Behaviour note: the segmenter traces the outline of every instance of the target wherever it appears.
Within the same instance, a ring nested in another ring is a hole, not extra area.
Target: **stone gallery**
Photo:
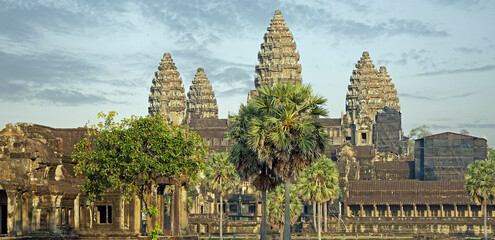
[[[330,232],[354,233],[404,233],[412,235],[469,235],[482,233],[481,206],[472,201],[464,188],[464,177],[468,163],[487,158],[487,143],[485,139],[450,132],[433,135],[415,141],[414,153],[409,153],[408,139],[403,135],[399,99],[392,80],[384,66],[375,67],[368,52],[364,52],[352,70],[345,101],[346,111],[340,118],[319,118],[331,140],[325,154],[335,162],[340,172],[341,197],[328,206],[328,227]],[[82,183],[83,179],[75,177],[70,157],[74,144],[84,138],[87,128],[58,129],[27,123],[6,126],[0,133],[0,236],[44,236],[115,237],[136,236],[144,230],[140,201],[126,201],[116,192],[107,194],[103,201],[92,203],[79,191],[77,185]],[[199,187],[199,194],[188,208],[187,188],[185,180],[176,179],[160,183],[157,196],[160,214],[157,222],[166,235],[179,236],[213,234],[218,232],[218,208],[222,206],[227,214],[224,232],[253,234],[259,231],[261,211],[261,199],[248,182],[241,183],[236,192],[229,194],[221,204],[216,194]],[[199,67],[186,96],[183,81],[170,53],[165,53],[153,77],[149,98],[149,115],[162,114],[170,123],[187,125],[205,139],[211,152],[226,152],[229,145],[226,135],[229,129],[228,119],[219,119],[217,101],[205,69]],[[256,68],[255,87],[270,86],[276,83],[303,83],[294,37],[287,27],[280,11],[276,12],[263,38]],[[307,202],[306,206],[293,231],[310,233],[314,231],[311,208]],[[488,205],[488,234],[495,232],[495,205]],[[340,157],[343,150],[353,152],[352,161],[343,161]],[[257,96],[256,89],[246,92],[247,100]]]

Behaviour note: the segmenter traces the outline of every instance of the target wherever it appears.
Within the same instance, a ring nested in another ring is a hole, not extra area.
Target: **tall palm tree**
[[[260,95],[252,100],[253,107],[259,112],[259,116],[252,119],[249,129],[249,146],[258,153],[260,161],[267,163],[270,168],[274,170],[277,175],[281,177],[285,184],[284,240],[290,239],[290,213],[289,209],[290,203],[290,182],[297,178],[300,172],[321,156],[328,141],[328,137],[324,131],[323,125],[314,120],[321,116],[326,116],[326,111],[322,105],[326,102],[325,98],[313,94],[310,85],[290,84],[279,83],[271,87],[265,86],[257,89]]]
[[[468,165],[468,172],[465,177],[466,182],[465,187],[468,193],[472,198],[483,206],[484,230],[484,239],[487,240],[487,203],[493,203],[495,196],[495,161],[490,160],[488,161],[477,160],[475,163]]]
[[[227,153],[212,153],[205,163],[205,178],[208,185],[211,189],[218,191],[220,198],[220,211],[219,231],[220,239],[223,239],[223,195],[233,188],[239,180],[239,177],[236,172],[234,165],[230,161]]]
[[[280,238],[283,239],[283,233],[282,229],[284,228],[284,215],[286,210],[285,203],[285,191],[284,186],[280,185],[268,194],[269,196],[267,202],[267,209],[268,221],[271,225],[276,227],[281,230],[280,234]],[[291,199],[289,208],[291,214],[290,223],[294,224],[302,212],[303,206],[299,197],[297,194],[297,189],[295,185],[291,185],[290,188],[292,190],[290,193],[290,199]]]
[[[300,193],[303,198],[309,201],[313,201],[318,203],[318,239],[321,240],[322,222],[322,203],[339,196],[339,183],[338,179],[339,175],[338,170],[332,160],[324,156],[323,155],[320,159],[308,167],[302,174],[298,183],[298,188]]]
[[[231,128],[228,135],[229,139],[234,141],[230,148],[230,158],[236,167],[237,171],[242,178],[250,180],[255,187],[262,193],[262,219],[260,229],[260,240],[266,240],[267,220],[266,212],[267,212],[266,206],[267,192],[273,190],[280,182],[280,178],[275,173],[273,169],[269,167],[267,163],[259,160],[258,154],[249,147],[248,142],[248,131],[250,124],[250,120],[255,117],[259,116],[259,114],[251,103],[247,105],[241,105],[238,114],[232,116],[229,120],[229,125]]]

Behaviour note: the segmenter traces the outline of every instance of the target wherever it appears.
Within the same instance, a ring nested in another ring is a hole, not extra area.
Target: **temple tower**
[[[187,95],[188,96],[187,105],[187,119],[199,119],[218,118],[218,107],[214,91],[212,90],[212,86],[207,78],[203,68],[199,67],[196,74],[189,91]]]
[[[150,106],[148,109],[149,114],[152,116],[159,114],[163,116],[173,124],[182,124],[185,118],[186,110],[186,100],[184,88],[182,84],[182,79],[171,57],[170,53],[165,53],[156,72],[150,89],[149,102]]]
[[[379,82],[384,85],[383,86],[383,96],[384,106],[391,108],[399,112],[400,112],[399,99],[397,96],[397,90],[395,89],[395,85],[390,81],[392,80],[388,74],[385,66],[381,66],[378,73]]]
[[[264,34],[264,40],[261,45],[261,49],[258,54],[258,59],[259,63],[255,68],[256,73],[255,82],[255,87],[257,88],[261,86],[271,86],[276,83],[302,83],[301,72],[302,68],[298,61],[300,56],[298,52],[296,52],[296,44],[294,41],[293,36],[286,25],[280,10],[276,10],[272,19],[270,25],[267,29],[268,32]],[[251,90],[249,94],[249,98],[252,98],[256,96],[256,91]]]
[[[384,66],[380,67],[380,71],[378,71],[369,56],[369,52],[365,51],[353,70],[348,87],[348,91],[346,97],[346,114],[343,121],[346,135],[346,139],[355,145],[370,145],[373,143],[372,139],[373,125],[377,112],[385,107],[391,108],[397,111],[400,111],[399,101],[395,87]]]

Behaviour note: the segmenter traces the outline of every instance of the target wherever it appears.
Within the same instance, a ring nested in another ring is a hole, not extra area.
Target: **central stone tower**
[[[264,40],[261,45],[261,49],[258,55],[259,64],[255,68],[256,73],[255,82],[255,87],[268,86],[278,83],[302,83],[301,72],[302,68],[298,61],[300,56],[298,52],[296,52],[296,44],[293,36],[286,25],[280,10],[276,10],[272,19],[270,25],[267,29],[268,32],[264,34]],[[249,94],[249,100],[258,94],[255,90],[251,90]]]

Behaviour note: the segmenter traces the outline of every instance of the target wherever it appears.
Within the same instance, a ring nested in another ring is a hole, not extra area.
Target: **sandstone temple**
[[[342,196],[328,205],[328,228],[330,233],[353,234],[407,234],[420,237],[435,237],[481,235],[483,222],[480,205],[470,199],[464,187],[464,177],[467,165],[475,161],[487,159],[487,139],[449,132],[438,134],[415,140],[414,151],[410,152],[401,124],[401,110],[395,86],[385,66],[375,67],[369,53],[365,51],[352,69],[345,101],[345,111],[340,118],[319,118],[331,140],[325,154],[335,162],[339,170]],[[90,203],[76,186],[84,180],[74,176],[74,163],[69,160],[74,144],[85,136],[86,128],[58,129],[27,123],[8,124],[0,133],[0,236],[36,236],[40,238],[49,236],[118,238],[138,235],[144,230],[139,201],[125,202],[118,193],[111,193],[100,202]],[[218,211],[221,206],[226,212],[224,228],[227,233],[256,234],[259,230],[261,211],[261,198],[248,182],[244,182],[220,204],[218,194],[199,186],[189,186],[179,179],[160,183],[157,197],[160,213],[158,223],[166,235],[178,236],[218,234]],[[206,74],[209,70],[199,67],[186,95],[183,81],[170,53],[165,53],[151,82],[148,111],[150,115],[161,114],[174,124],[186,124],[209,143],[210,152],[226,152],[230,143],[226,138],[229,127],[228,119],[219,119],[214,89]],[[303,83],[296,44],[281,12],[277,10],[263,37],[255,70],[254,87],[270,86],[276,83]],[[306,202],[304,210],[293,228],[294,233],[313,233],[312,207]],[[495,205],[488,205],[488,233],[495,234]],[[187,188],[198,193],[188,205]],[[352,154],[351,162],[342,160],[342,154]],[[248,90],[248,99],[256,96],[256,90]]]

